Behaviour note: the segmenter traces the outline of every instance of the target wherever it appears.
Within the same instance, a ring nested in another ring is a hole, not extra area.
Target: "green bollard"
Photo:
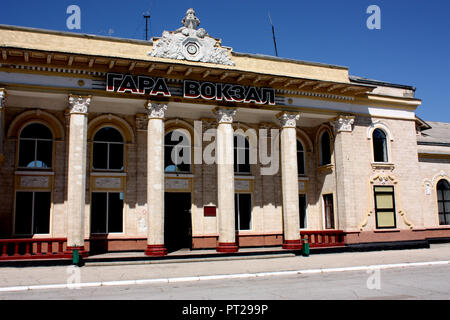
[[[77,265],[78,266],[80,261],[79,256],[79,251],[78,249],[74,249],[73,252],[73,265]]]
[[[303,240],[302,251],[302,255],[306,257],[309,256],[310,252],[310,246],[308,242],[308,238],[304,238]]]

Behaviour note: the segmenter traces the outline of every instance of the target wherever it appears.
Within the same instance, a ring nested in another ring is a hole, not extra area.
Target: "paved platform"
[[[83,260],[86,265],[102,265],[125,264],[131,264],[135,263],[139,264],[168,263],[199,261],[205,261],[210,260],[215,261],[241,259],[265,259],[270,258],[293,257],[302,253],[299,251],[293,251],[285,250],[281,246],[277,247],[267,247],[245,248],[240,248],[238,253],[220,253],[213,249],[204,249],[198,250],[182,249],[170,252],[165,256],[161,257],[150,257],[145,255],[143,251],[131,252],[111,252],[102,254],[92,255]]]
[[[117,252],[112,252],[100,254],[92,254],[83,260],[82,265],[114,265],[145,264],[173,263],[188,262],[232,260],[249,259],[262,259],[288,257],[298,256],[302,254],[301,250],[292,251],[283,249],[280,245],[270,247],[240,247],[238,252],[232,253],[220,253],[213,249],[182,249],[170,252],[166,256],[158,257],[150,257],[145,255],[143,251]],[[422,241],[386,242],[362,244],[332,247],[316,247],[310,248],[310,255],[326,253],[360,252],[386,250],[412,249],[427,248],[431,247],[429,241],[424,240]],[[60,266],[71,265],[72,259],[31,259],[29,260],[14,260],[0,261],[0,269],[7,267]]]
[[[426,249],[390,250],[386,251],[352,252],[321,254],[313,254],[308,257],[298,256],[286,256],[268,257],[261,259],[226,259],[215,261],[209,259],[177,263],[164,262],[153,264],[137,263],[133,264],[101,265],[86,264],[86,266],[78,269],[80,273],[80,281],[84,283],[147,279],[156,279],[184,277],[192,277],[269,272],[331,268],[344,268],[373,265],[441,261],[450,261],[450,244],[433,244],[430,248]],[[63,266],[42,266],[38,267],[5,267],[0,269],[0,287],[24,286],[58,284],[67,284],[70,279],[73,267]]]

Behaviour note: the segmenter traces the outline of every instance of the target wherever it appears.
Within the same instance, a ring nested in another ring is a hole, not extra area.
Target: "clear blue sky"
[[[77,32],[125,38],[141,39],[145,38],[143,12],[151,9],[151,32],[153,36],[160,36],[163,30],[175,30],[181,25],[180,21],[189,7],[195,9],[203,27],[210,35],[222,39],[222,43],[238,52],[255,53],[274,55],[274,51],[268,10],[275,26],[279,56],[294,59],[347,66],[351,75],[415,86],[416,96],[424,101],[417,113],[423,120],[450,122],[450,0],[386,0],[382,1],[350,0],[341,1],[331,0],[314,1],[286,0],[269,1],[239,0],[220,1],[204,0],[172,0],[168,1],[146,0],[115,1],[97,0],[43,0],[37,1],[23,0],[19,1],[4,1],[0,13],[0,23],[4,24],[66,31],[67,7],[72,4],[80,6],[82,15],[81,30]],[[369,16],[366,12],[367,7],[373,4],[381,8],[381,30],[369,30],[366,26],[366,21]]]

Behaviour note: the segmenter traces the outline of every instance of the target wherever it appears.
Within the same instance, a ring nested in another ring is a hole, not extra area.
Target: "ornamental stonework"
[[[136,129],[140,131],[146,131],[148,127],[148,117],[147,117],[144,115],[137,115],[136,118]]]
[[[200,21],[196,16],[194,10],[190,7],[182,21],[182,27],[173,32],[164,31],[161,38],[155,41],[153,49],[148,55],[155,57],[202,62],[235,66],[234,65],[229,56],[228,50],[220,47],[220,41],[208,35],[205,29],[199,27]]]
[[[165,188],[168,189],[184,190],[188,190],[189,188],[189,180],[183,179],[166,179],[165,184]]]
[[[334,127],[336,132],[352,132],[353,130],[353,125],[355,121],[355,117],[353,116],[341,116],[336,119],[336,120],[332,122],[333,127]]]
[[[216,121],[220,124],[231,123],[233,122],[233,118],[235,115],[237,111],[236,109],[230,109],[218,108],[214,110],[214,112],[216,116]]]
[[[300,115],[298,114],[282,113],[277,116],[277,117],[280,123],[280,126],[283,128],[295,128],[296,126],[296,121],[298,121],[300,117]]]
[[[82,96],[76,96],[70,95],[69,98],[69,105],[70,113],[73,114],[86,114],[88,113],[88,109],[91,102],[91,98],[90,96],[86,97]]]
[[[251,185],[250,181],[246,180],[235,180],[235,190],[238,191],[250,191],[251,189]]]
[[[107,189],[105,188],[117,189],[121,188],[121,179],[119,178],[96,178],[95,180],[95,184],[96,188],[100,188]]]
[[[45,188],[49,187],[49,177],[47,176],[22,176],[20,179],[20,187],[37,188]]]
[[[4,108],[6,99],[6,90],[2,89],[0,89],[0,111]]]
[[[146,105],[146,108],[148,119],[164,119],[165,115],[166,110],[167,112],[168,106],[165,104],[161,104],[150,102],[149,101]]]

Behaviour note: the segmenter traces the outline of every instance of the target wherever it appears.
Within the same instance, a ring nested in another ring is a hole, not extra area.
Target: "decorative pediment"
[[[148,55],[155,57],[183,60],[202,62],[213,63],[227,65],[236,65],[231,60],[227,49],[220,47],[220,41],[208,35],[205,29],[199,28],[200,20],[195,16],[195,12],[192,8],[187,11],[185,16],[182,21],[182,27],[172,32],[164,31],[161,38],[154,40],[153,49]]]

